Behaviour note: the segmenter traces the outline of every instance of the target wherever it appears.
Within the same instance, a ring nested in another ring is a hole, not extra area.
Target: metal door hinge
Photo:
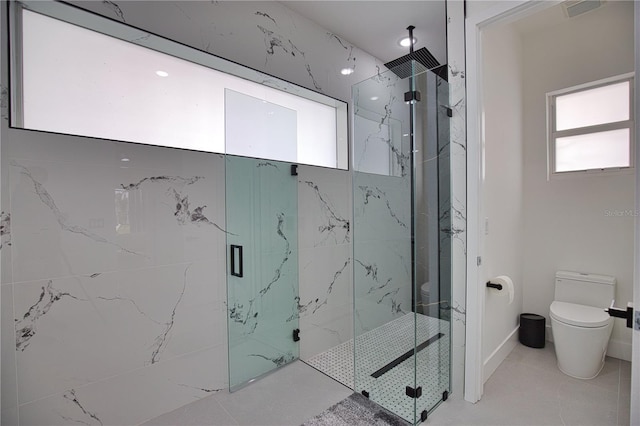
[[[481,256],[478,256],[477,259],[477,266],[481,266],[482,262],[482,260]]]
[[[296,342],[300,341],[300,330],[298,329],[294,329],[293,332],[293,341]]]
[[[406,386],[406,395],[412,398],[418,399],[422,394],[422,390],[421,387],[413,388],[409,386]]]
[[[421,97],[420,92],[416,91],[410,91],[405,93],[404,94],[404,101],[408,103],[415,103],[420,101]]]

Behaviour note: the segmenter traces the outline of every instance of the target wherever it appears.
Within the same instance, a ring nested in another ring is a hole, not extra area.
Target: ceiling
[[[282,4],[384,62],[390,61],[408,53],[408,49],[397,44],[401,38],[409,36],[406,28],[410,25],[415,26],[414,36],[417,40],[415,49],[426,47],[442,65],[446,62],[446,13],[444,0],[440,1],[370,1],[366,0],[354,1],[340,1],[307,0],[303,1],[281,1]]]

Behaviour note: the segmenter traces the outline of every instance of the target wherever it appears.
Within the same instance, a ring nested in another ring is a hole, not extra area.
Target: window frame
[[[41,129],[31,129],[24,126],[24,104],[22,70],[23,29],[22,11],[26,10],[122,41],[161,53],[186,62],[190,62],[242,80],[281,92],[286,96],[293,96],[335,109],[335,165],[318,164],[300,161],[294,163],[336,170],[350,170],[349,127],[349,104],[341,99],[295,84],[283,79],[181,43],[168,38],[95,13],[72,4],[59,1],[15,0],[8,3],[9,63],[9,127],[16,129],[77,136],[94,139],[182,149],[201,152],[226,154],[226,152],[171,146],[136,140],[124,140],[108,138],[94,134],[80,134]]]
[[[635,170],[635,135],[634,112],[634,73],[631,72],[551,92],[546,93],[547,121],[547,161],[548,179],[564,176],[597,175],[627,173]],[[624,121],[612,122],[569,129],[560,131],[556,130],[556,99],[560,96],[576,93],[619,83],[629,81],[629,119]],[[584,135],[620,129],[629,129],[629,166],[585,169],[581,170],[561,171],[556,171],[556,142],[558,138]]]

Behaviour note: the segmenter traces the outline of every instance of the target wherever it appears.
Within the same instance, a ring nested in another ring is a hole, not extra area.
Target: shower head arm
[[[413,31],[415,28],[415,26],[411,25],[407,27],[407,29],[409,32],[409,43],[410,53],[413,53],[414,51],[414,42]]]

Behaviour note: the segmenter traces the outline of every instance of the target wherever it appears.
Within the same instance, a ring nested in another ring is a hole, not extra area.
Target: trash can
[[[546,321],[544,316],[530,313],[522,313],[520,316],[519,340],[523,345],[534,348],[544,348],[545,344],[545,329]]]

